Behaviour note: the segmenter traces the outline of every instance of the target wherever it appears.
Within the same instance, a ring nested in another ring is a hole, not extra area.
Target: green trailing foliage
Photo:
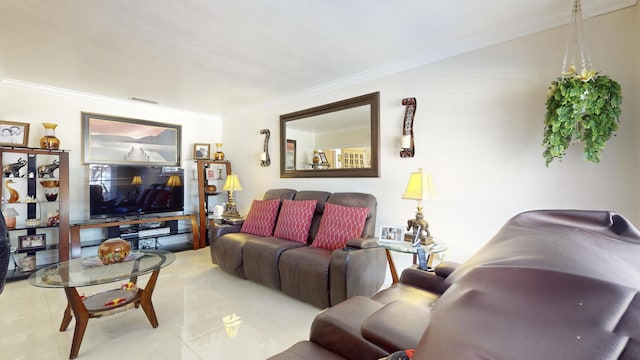
[[[570,73],[551,82],[546,103],[547,111],[545,117],[545,124],[543,144],[545,148],[543,154],[547,168],[554,159],[561,160],[573,141],[580,141],[584,146],[584,158],[588,161],[598,163],[606,143],[618,128],[622,99],[621,88],[619,84],[606,75],[598,75],[594,72],[584,72],[579,76],[572,68]]]

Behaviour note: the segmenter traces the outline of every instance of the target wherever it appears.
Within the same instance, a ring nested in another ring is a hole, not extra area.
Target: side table
[[[427,257],[427,267],[432,270],[433,254],[446,251],[448,248],[445,244],[439,241],[432,244],[413,246],[411,243],[403,241],[392,241],[378,240],[376,244],[385,249],[388,262],[392,278],[392,282],[395,283],[399,282],[399,279],[396,267],[391,255],[391,251],[410,254],[414,254],[413,263],[416,264],[416,257],[419,247],[423,248]]]

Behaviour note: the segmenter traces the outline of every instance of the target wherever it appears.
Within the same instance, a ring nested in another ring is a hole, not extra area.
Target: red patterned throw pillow
[[[278,216],[277,224],[274,233],[274,237],[290,240],[303,243],[306,243],[313,215],[315,211],[317,200],[301,200],[295,201],[284,199],[282,205],[280,212]]]
[[[272,200],[254,200],[246,217],[240,231],[244,233],[248,233],[261,236],[272,236],[280,201],[279,199],[274,199]]]
[[[323,248],[332,250],[344,247],[346,243],[349,239],[357,238],[361,236],[369,209],[357,207],[348,207],[330,203],[326,203],[324,213],[321,219],[317,235],[312,244],[313,247]]]

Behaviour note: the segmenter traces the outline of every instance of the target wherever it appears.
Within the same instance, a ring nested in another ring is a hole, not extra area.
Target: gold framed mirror
[[[280,117],[280,170],[281,178],[315,177],[379,177],[379,92],[368,94],[282,115]]]

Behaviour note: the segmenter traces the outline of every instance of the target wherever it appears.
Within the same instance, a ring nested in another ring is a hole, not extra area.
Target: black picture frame
[[[18,236],[18,250],[21,251],[38,250],[46,248],[46,234],[36,234],[32,235],[22,235]]]
[[[181,125],[163,123],[153,121],[82,112],[82,125],[83,143],[82,164],[150,165],[181,166]]]

